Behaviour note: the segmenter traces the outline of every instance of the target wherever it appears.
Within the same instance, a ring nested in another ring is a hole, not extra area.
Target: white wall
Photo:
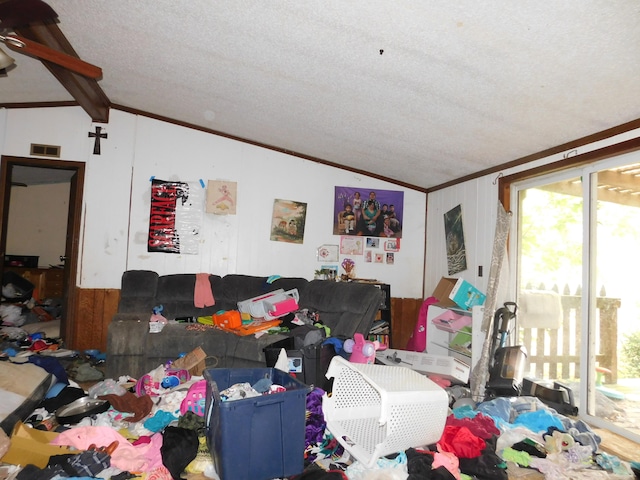
[[[67,219],[68,215],[70,182],[46,185],[34,185],[26,188],[20,187],[11,188],[11,194],[7,234],[6,252],[10,255],[34,255],[39,257],[39,266],[45,268],[51,265],[57,265],[61,263],[60,256],[65,256]]]
[[[464,278],[482,291],[486,291],[488,280],[498,208],[498,175],[505,176],[561,160],[567,155],[582,154],[640,136],[640,128],[603,140],[538,160],[522,166],[512,168],[433,192],[428,195],[427,220],[427,236],[424,291],[425,297],[430,295],[442,276],[448,276],[444,227],[444,214],[456,206],[461,205],[467,256],[468,269],[453,276]],[[502,280],[499,294],[503,297],[497,299],[499,304],[513,299],[514,289],[510,278]],[[510,256],[504,266],[503,275],[509,276],[513,260]],[[483,266],[484,273],[482,277],[478,276],[478,266]],[[512,219],[510,232],[515,232],[515,219]],[[507,289],[502,288],[507,284]]]
[[[334,186],[351,186],[366,189],[402,190],[404,194],[403,234],[400,252],[396,253],[394,265],[367,263],[357,259],[357,275],[362,278],[372,278],[391,284],[393,297],[421,298],[424,257],[426,194],[408,189],[386,182],[218,136],[115,110],[111,111],[109,124],[102,124],[109,137],[101,142],[101,156],[92,155],[93,141],[87,134],[96,127],[79,107],[0,110],[0,150],[4,155],[29,156],[29,143],[61,144],[63,160],[85,162],[86,168],[78,285],[84,288],[119,288],[122,272],[127,269],[151,269],[163,274],[187,272],[234,273],[266,275],[298,276],[311,279],[314,271],[323,265],[316,260],[316,249],[323,244],[339,244],[339,237],[332,234]],[[194,181],[223,180],[238,182],[237,216],[218,216],[205,213],[200,235],[200,253],[196,255],[149,253],[147,247],[151,177],[166,180]],[[274,242],[269,239],[273,201],[277,198],[308,203],[304,244]]]

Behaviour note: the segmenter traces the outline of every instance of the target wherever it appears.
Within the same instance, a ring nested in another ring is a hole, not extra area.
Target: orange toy
[[[217,313],[212,315],[212,319],[214,324],[219,327],[225,329],[236,329],[242,326],[242,321],[241,316],[239,311],[235,310],[226,311]]]

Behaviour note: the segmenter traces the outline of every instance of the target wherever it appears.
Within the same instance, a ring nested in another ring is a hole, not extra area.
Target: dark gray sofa
[[[122,277],[121,296],[117,313],[108,327],[106,373],[107,379],[127,375],[137,378],[183,353],[187,353],[200,346],[213,360],[206,365],[230,368],[266,368],[264,347],[286,338],[286,334],[263,335],[259,339],[252,335],[244,337],[213,328],[200,331],[188,330],[189,323],[168,323],[160,333],[149,333],[149,320],[154,306],[163,305],[163,315],[170,320],[186,317],[208,316],[220,310],[236,310],[238,302],[281,288],[286,290],[297,288],[300,296],[299,307],[319,311],[320,322],[331,328],[332,337],[351,338],[356,332],[367,335],[383,299],[383,292],[373,284],[319,280],[309,281],[303,278],[280,278],[269,283],[267,277],[232,274],[224,276],[210,275],[209,279],[215,302],[214,306],[202,308],[194,307],[194,293],[196,274],[176,274],[160,276],[155,272],[146,270],[125,271]]]

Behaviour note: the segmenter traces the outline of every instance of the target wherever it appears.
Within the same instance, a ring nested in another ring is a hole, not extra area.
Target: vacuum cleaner
[[[527,356],[527,352],[525,346],[507,346],[507,341],[510,329],[510,323],[516,319],[517,305],[513,302],[505,302],[503,306],[496,311],[494,317],[491,351],[493,352],[492,361],[489,367],[489,379],[486,386],[486,391],[489,397],[508,396],[519,396],[522,390],[524,372]]]
[[[516,318],[517,306],[514,302],[506,302],[503,307],[496,311],[494,318],[492,341],[493,360],[489,368],[490,376],[486,386],[487,398],[494,398],[500,396],[516,396],[525,395],[534,396],[560,413],[568,415],[577,415],[578,409],[575,404],[572,390],[566,385],[556,381],[552,383],[540,381],[523,376],[527,357],[525,346],[506,346],[510,327],[510,322]]]

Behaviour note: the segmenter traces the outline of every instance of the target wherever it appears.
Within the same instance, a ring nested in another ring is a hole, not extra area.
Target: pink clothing
[[[196,279],[194,291],[194,307],[201,308],[215,305],[215,300],[212,291],[208,273],[196,273]]]
[[[162,445],[162,435],[158,433],[152,436],[150,443],[134,446],[124,437],[111,427],[101,426],[86,426],[73,428],[59,434],[50,444],[55,445],[63,445],[72,446],[80,450],[86,450],[92,443],[98,447],[110,445],[114,440],[119,442],[117,447],[111,456],[111,465],[122,470],[132,472],[147,472],[162,466],[162,461],[160,449]]]

